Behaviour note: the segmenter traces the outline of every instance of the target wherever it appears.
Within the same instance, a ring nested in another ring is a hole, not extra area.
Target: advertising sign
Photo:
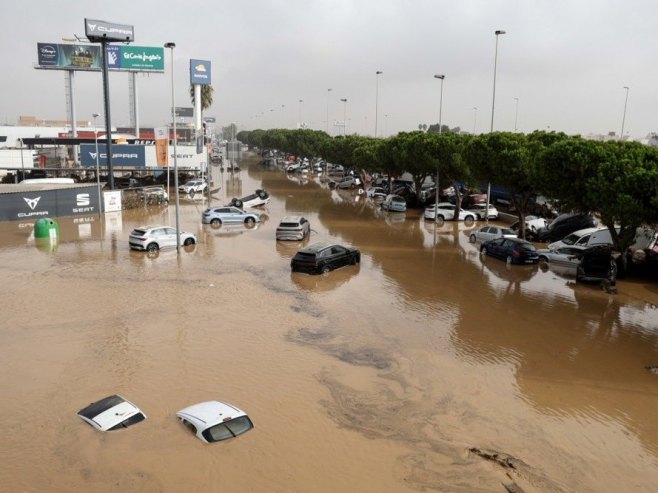
[[[68,216],[98,213],[98,197],[96,185],[87,185],[74,188],[67,188],[51,190],[31,191],[0,194],[0,221],[12,220],[33,221],[42,217]]]
[[[101,47],[97,45],[80,44],[37,43],[38,55],[37,68],[44,68],[68,70],[89,70],[100,71],[102,67]],[[108,66],[110,70],[139,72],[164,72],[164,48],[107,44],[106,49],[108,61]]]
[[[211,62],[209,61],[193,59],[190,59],[190,83],[193,85],[197,84],[202,85],[211,85]]]
[[[119,47],[118,68],[129,70],[149,70],[164,71],[164,48],[156,47],[144,47],[123,45]]]
[[[158,167],[168,167],[168,139],[169,135],[167,127],[158,127],[154,129],[156,144],[156,162]]]
[[[178,117],[190,117],[190,118],[194,116],[194,109],[191,107],[176,107],[175,110],[175,116]]]
[[[100,20],[89,19],[85,18],[85,36],[92,42],[110,42],[114,41],[121,42],[130,42],[134,41],[134,26],[112,23]]]
[[[77,69],[91,69],[100,70],[102,66],[101,50],[99,46],[87,45],[44,43],[38,43],[38,65],[43,67]]]
[[[122,210],[122,194],[121,190],[115,190],[111,191],[103,191],[103,211],[108,213]]]
[[[114,144],[111,146],[112,152],[112,162],[114,166],[145,167],[145,149],[143,145],[120,144]],[[80,147],[80,155],[82,167],[96,167],[97,158],[99,166],[107,166],[107,157],[105,144],[97,148],[95,144],[82,144]]]

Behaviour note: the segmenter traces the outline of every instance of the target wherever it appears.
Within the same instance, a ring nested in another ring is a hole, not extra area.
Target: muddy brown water
[[[131,228],[147,223],[175,223],[174,208],[125,211],[100,222],[97,217],[59,219],[62,240],[55,246],[34,243],[30,224],[0,224],[3,315],[0,325],[1,393],[0,491],[110,491],[395,492],[411,491],[504,492],[511,483],[526,491],[587,492],[656,491],[658,483],[658,377],[644,367],[658,364],[658,284],[645,281],[620,282],[617,296],[575,282],[566,272],[521,266],[507,267],[503,261],[482,257],[468,239],[468,225],[424,223],[418,211],[386,215],[356,193],[331,191],[316,176],[303,179],[260,167],[255,159],[244,163],[240,174],[224,174],[214,205],[263,187],[273,195],[263,223],[252,229],[203,227],[199,219],[206,200],[181,198],[180,226],[199,235],[196,247],[151,256],[127,249]],[[275,243],[273,230],[284,215],[299,213],[310,219],[313,231],[310,241],[333,240],[361,248],[362,263],[321,276],[290,274],[289,260],[302,243]],[[257,428],[240,438],[207,446],[175,420],[175,411],[194,403],[216,399],[231,402],[248,411]],[[118,432],[100,433],[81,421],[75,413],[89,402],[117,392],[138,404],[149,417],[145,422]]]

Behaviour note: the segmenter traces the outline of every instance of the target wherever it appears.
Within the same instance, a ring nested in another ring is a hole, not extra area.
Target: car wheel
[[[159,249],[159,247],[157,243],[154,242],[147,245],[146,250],[149,252],[157,252]]]
[[[475,243],[476,241],[476,236],[473,234],[472,233],[469,237],[469,241],[472,243]]]
[[[321,269],[321,273],[324,274],[326,274],[330,272],[330,270],[331,270],[329,266],[325,266]]]
[[[233,199],[233,204],[235,207],[242,208],[243,204],[243,202],[241,200],[237,199]]]
[[[218,227],[222,225],[221,220],[217,218],[213,218],[210,222],[210,224],[214,227]]]
[[[469,215],[465,217],[464,222],[467,225],[471,225],[475,221],[474,217]]]
[[[481,255],[486,256],[487,254],[487,249],[486,247],[482,247],[480,251]]]
[[[545,256],[540,256],[538,260],[539,262],[544,264],[548,264],[549,262],[548,258]]]
[[[193,238],[186,238],[183,244],[186,246],[193,245],[195,242]]]

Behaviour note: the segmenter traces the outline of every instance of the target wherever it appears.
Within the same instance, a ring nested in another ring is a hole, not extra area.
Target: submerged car
[[[254,428],[254,424],[246,413],[240,409],[228,403],[217,401],[207,401],[184,408],[176,413],[179,420],[201,440],[207,443],[221,441],[239,436]]]
[[[499,213],[496,207],[490,204],[489,205],[487,210],[487,203],[476,203],[467,208],[468,212],[475,214],[477,220],[494,219],[498,219]]]
[[[532,215],[526,215],[525,218],[525,225],[526,233],[531,233],[530,236],[536,235],[536,232],[543,228],[546,228],[548,224],[547,220],[544,218]],[[509,228],[518,233],[519,229],[519,221],[515,221]]]
[[[136,228],[132,231],[129,237],[129,245],[131,249],[143,251],[154,252],[166,247],[173,247],[177,246],[176,233],[176,229],[172,227],[159,225],[149,225]],[[198,241],[194,234],[188,232],[180,231],[179,234],[180,238],[179,243],[185,246],[193,245]]]
[[[144,187],[138,190],[138,196],[143,200],[146,205],[153,205],[168,204],[169,199],[168,194],[164,186],[160,185],[153,185]]]
[[[424,219],[429,220],[453,220],[455,217],[455,205],[448,202],[443,202],[427,207],[424,212]],[[463,209],[459,209],[457,220],[466,222],[475,221],[476,217],[474,213],[467,211]]]
[[[382,200],[386,198],[387,194],[386,189],[382,187],[370,187],[366,192],[366,197],[371,198],[375,200],[381,199]]]
[[[535,246],[530,242],[517,238],[498,238],[483,243],[480,249],[481,254],[496,257],[507,261],[507,263],[516,264],[527,264],[538,263],[539,259]]]
[[[291,261],[291,268],[293,272],[298,272],[312,274],[323,274],[338,268],[349,265],[354,265],[360,262],[360,251],[355,248],[346,247],[341,245],[328,243],[316,243],[298,251]]]
[[[542,242],[554,242],[560,240],[571,233],[582,229],[595,227],[596,223],[594,219],[590,214],[576,213],[561,214],[545,228],[537,230],[537,239]]]
[[[119,395],[112,395],[90,404],[76,413],[86,422],[95,428],[101,431],[111,431],[127,427],[145,420],[146,416],[136,405]]]
[[[501,227],[495,226],[485,226],[476,231],[470,234],[469,239],[470,243],[481,242],[485,242],[493,239],[505,237],[506,238],[516,238],[517,236],[515,232],[508,228]]]
[[[587,248],[579,255],[580,261],[577,266],[576,277],[576,282],[608,282],[611,286],[615,284],[618,270],[616,260],[620,255],[614,251],[612,245],[598,245]]]
[[[208,186],[205,180],[191,180],[179,186],[179,192],[189,194],[199,193],[199,192],[203,193],[207,193],[208,189]]]
[[[270,199],[269,193],[262,189],[257,189],[254,193],[241,198],[233,198],[229,204],[229,205],[234,206],[239,208],[248,207],[257,207],[265,205],[269,203]]]
[[[405,212],[407,208],[407,204],[405,199],[398,195],[393,194],[389,194],[381,204],[381,208],[388,211],[393,212]]]
[[[261,217],[260,214],[245,211],[237,207],[231,206],[222,206],[218,207],[207,208],[202,214],[202,223],[218,227],[226,223],[243,223],[249,226],[261,221]]]
[[[310,234],[310,224],[308,220],[301,216],[287,216],[282,219],[277,228],[276,233],[276,240],[302,240]]]
[[[581,246],[563,246],[555,248],[540,249],[536,251],[539,256],[539,261],[550,264],[556,264],[574,268],[575,269],[580,262],[580,258],[585,248]]]

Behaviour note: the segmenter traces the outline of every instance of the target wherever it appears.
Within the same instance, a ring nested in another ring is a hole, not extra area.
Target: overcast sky
[[[388,135],[438,122],[441,82],[432,75],[444,73],[442,123],[469,131],[488,132],[491,124],[496,29],[507,31],[499,37],[494,129],[512,131],[516,125],[519,131],[556,130],[572,134],[604,133],[621,131],[626,93],[629,86],[624,132],[637,139],[658,130],[658,66],[654,58],[658,41],[658,5],[655,1],[569,0],[351,0],[201,0],[151,2],[115,0],[108,2],[32,0],[29,5],[16,1],[2,4],[3,28],[0,32],[3,70],[0,79],[0,123],[15,124],[21,114],[46,119],[66,118],[65,72],[35,70],[38,42],[63,43],[62,39],[84,34],[84,17],[135,26],[135,46],[161,46],[168,41],[175,41],[174,70],[176,106],[189,106],[189,58],[211,60],[214,103],[206,115],[216,117],[219,124],[237,123],[239,129],[295,127],[300,119],[313,129],[327,130],[327,108],[330,133],[335,134],[334,122],[347,117],[348,133],[374,135],[377,115],[378,135]],[[161,126],[170,120],[171,93],[170,50],[166,51],[165,73],[138,77],[140,123],[144,126]],[[101,74],[77,72],[75,100],[78,119],[90,119],[93,112],[103,113]],[[113,126],[129,125],[128,74],[111,73],[110,82]]]

